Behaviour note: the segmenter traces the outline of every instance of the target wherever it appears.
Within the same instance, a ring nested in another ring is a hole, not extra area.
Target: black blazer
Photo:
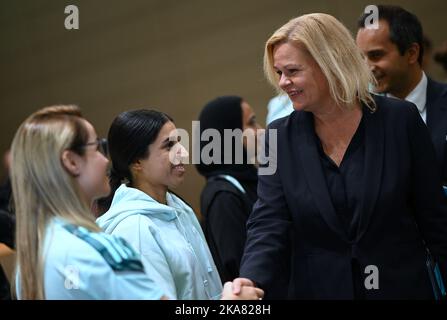
[[[311,113],[294,111],[290,116],[273,122],[269,128],[277,130],[277,172],[269,176],[259,176],[258,187],[258,199],[247,224],[247,241],[241,265],[240,275],[253,280],[269,294],[269,289],[274,288],[281,275],[290,267],[290,284],[289,297],[295,299],[353,299],[353,275],[351,261],[356,257],[362,271],[362,283],[368,275],[363,272],[368,265],[378,266],[379,274],[379,289],[366,290],[366,299],[428,299],[434,297],[425,265],[426,257],[423,239],[439,262],[446,279],[447,261],[447,206],[441,187],[434,149],[427,129],[414,105],[408,102],[375,96],[378,110],[371,114],[364,106],[363,113],[365,128],[365,172],[362,207],[357,238],[350,242],[333,208],[321,166],[315,141],[312,137],[312,117]],[[266,143],[267,152],[275,152],[274,148]]]
[[[447,156],[446,149],[447,141],[446,143],[447,135],[447,85],[433,81],[429,77],[427,85],[427,98],[426,102],[427,118],[427,125],[431,134],[432,140],[434,144],[436,153],[442,176],[443,183],[447,185]]]

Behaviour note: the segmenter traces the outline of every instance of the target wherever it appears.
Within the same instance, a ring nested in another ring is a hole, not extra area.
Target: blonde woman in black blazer
[[[368,91],[368,83],[374,81],[348,30],[332,16],[324,14],[309,14],[293,19],[276,31],[266,43],[264,62],[265,71],[270,82],[289,95],[295,110],[290,116],[274,121],[269,128],[278,130],[276,143],[266,144],[267,153],[276,154],[277,170],[273,175],[259,175],[258,198],[248,222],[247,239],[239,276],[251,279],[266,292],[266,297],[274,298],[275,287],[285,279],[289,284],[289,299],[432,299],[434,295],[426,265],[426,247],[440,266],[441,274],[447,279],[447,208],[443,195],[434,148],[427,130],[414,105],[404,101],[373,96]]]

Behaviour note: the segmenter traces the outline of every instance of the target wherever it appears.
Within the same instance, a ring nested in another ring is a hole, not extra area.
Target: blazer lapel
[[[384,153],[384,130],[380,115],[380,110],[372,114],[365,106],[363,109],[363,114],[365,122],[365,152],[364,175],[364,183],[365,187],[363,192],[361,217],[360,215],[357,237],[357,242],[359,241],[366,231],[372,215],[375,203],[376,203],[381,183]]]
[[[303,169],[305,178],[307,182],[314,199],[315,203],[323,218],[329,227],[341,237],[347,241],[347,233],[344,229],[336,213],[331,200],[324,175],[322,169],[317,148],[313,134],[313,121],[312,114],[307,112],[299,112],[297,124],[297,138],[292,149],[299,154],[294,159],[300,159]],[[295,133],[296,132],[292,132],[292,140]]]

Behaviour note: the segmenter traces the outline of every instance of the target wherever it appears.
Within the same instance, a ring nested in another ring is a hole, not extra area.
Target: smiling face
[[[131,167],[134,183],[134,187],[144,191],[156,199],[160,196],[164,195],[169,188],[176,188],[184,181],[185,168],[183,163],[188,154],[184,147],[180,144],[175,125],[168,120],[161,129],[155,141],[149,145],[149,156],[143,159],[137,160]]]
[[[295,109],[313,112],[329,104],[333,104],[329,91],[327,80],[316,62],[302,45],[295,44],[288,42],[275,45],[273,49],[273,62],[274,68],[279,76],[279,87],[287,93]]]
[[[390,41],[390,31],[388,21],[380,20],[378,29],[369,29],[365,28],[359,29],[356,39],[357,45],[363,53],[367,62],[377,81],[377,86],[374,88],[376,93],[390,93],[395,96],[405,98],[407,90],[409,78],[409,67],[411,60],[407,51],[403,56],[399,51],[398,46]]]

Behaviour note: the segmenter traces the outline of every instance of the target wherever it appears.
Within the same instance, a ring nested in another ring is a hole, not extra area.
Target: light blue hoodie
[[[222,291],[222,284],[199,223],[192,209],[176,196],[167,192],[167,205],[161,204],[140,190],[122,184],[116,191],[110,208],[106,213],[97,219],[97,223],[105,232],[123,237],[140,253],[147,274],[154,279],[164,292],[171,299],[189,300],[191,299],[198,300],[219,299]]]

